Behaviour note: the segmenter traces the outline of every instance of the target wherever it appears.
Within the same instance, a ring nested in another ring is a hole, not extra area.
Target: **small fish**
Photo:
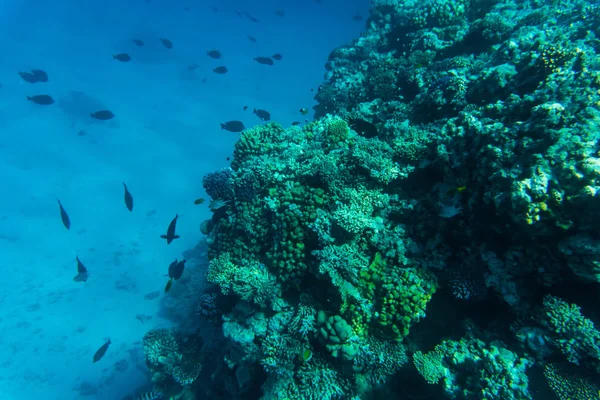
[[[160,291],[153,291],[148,293],[144,296],[145,301],[146,300],[153,300],[160,296]]]
[[[363,19],[364,18],[360,15],[354,15],[352,18],[353,21],[362,21]]]
[[[249,108],[248,107],[246,104],[243,108],[244,112],[245,111]]]
[[[301,123],[297,121],[293,121],[295,122],[291,122],[293,123],[290,125],[295,126],[296,126],[300,124]]]
[[[214,59],[218,59],[221,58],[222,55],[220,51],[216,50],[211,50],[207,52],[207,54],[208,56]]]
[[[142,40],[138,39],[133,39],[132,42],[139,47],[143,47],[144,46],[144,42]]]
[[[178,215],[176,213],[176,215],[170,223],[168,227],[166,235],[162,235],[160,236],[161,238],[166,239],[168,245],[169,244],[175,239],[177,239],[181,236],[175,234],[177,219],[178,219]]]
[[[139,394],[136,398],[135,396],[135,400],[158,400],[162,398],[162,393],[159,392],[154,390],[153,390]]]
[[[223,66],[220,66],[213,69],[213,72],[219,74],[226,74],[228,71],[227,67]]]
[[[298,111],[303,115],[307,115],[309,111],[309,110],[305,108],[302,108]]]
[[[199,205],[204,203],[205,201],[205,199],[203,198],[199,198],[195,200],[194,203],[195,205]]]
[[[27,96],[27,100],[28,100],[40,105],[50,105],[54,103],[55,101],[51,96],[47,95],[36,95],[32,96]]]
[[[87,269],[77,256],[76,258],[77,268],[77,274],[73,279],[74,282],[86,282],[88,278],[89,274]]]
[[[62,204],[59,199],[57,199],[59,206],[61,219],[63,224],[67,230],[69,230],[71,225],[69,216],[68,215],[68,214],[62,205]]]
[[[173,44],[171,40],[164,38],[160,38],[160,42],[162,43],[164,47],[168,49],[172,49],[173,48]]]
[[[110,339],[108,338],[105,344],[102,345],[95,353],[93,357],[93,363],[94,363],[100,360],[105,354],[108,349],[108,348],[111,343]]]
[[[251,36],[247,36],[247,37],[251,42],[256,43],[257,41],[257,39],[255,37]]]
[[[273,59],[269,57],[265,57],[259,56],[260,57],[255,57],[254,60],[260,64],[272,66],[274,63]]]
[[[173,278],[169,279],[166,285],[164,290],[166,294],[167,293],[169,292],[171,288],[173,283],[173,279],[171,279]]]
[[[269,112],[265,110],[259,109],[254,109],[253,114],[257,115],[262,121],[269,121],[271,117]]]
[[[108,120],[112,119],[115,115],[109,110],[99,110],[101,111],[97,111],[90,114],[91,118],[93,118],[99,120]]]
[[[137,314],[136,317],[136,319],[140,321],[143,324],[151,319],[152,319],[152,317],[151,315],[141,314]]]
[[[278,10],[274,11],[274,13],[276,16],[282,17],[285,17],[285,11],[281,10]]]
[[[18,73],[21,77],[24,80],[29,83],[33,83],[46,82],[48,81],[48,76],[46,72],[42,70],[36,69],[34,69],[30,71],[32,72],[20,72]]]
[[[131,56],[126,53],[120,53],[112,56],[113,58],[114,59],[121,62],[127,62],[131,61]]]
[[[191,11],[191,8],[189,6],[185,6],[183,7],[184,11],[189,12]]]
[[[236,10],[236,15],[237,13],[238,17],[243,18],[243,15],[240,10]]]
[[[133,210],[133,198],[127,187],[127,186],[123,181],[124,191],[124,198],[125,204],[127,208],[130,212]]]
[[[235,121],[230,121],[223,123],[220,124],[222,130],[225,130],[236,133],[241,132],[246,129],[242,121],[233,120]]]
[[[277,53],[273,55],[272,54],[271,58],[278,61],[282,60],[282,55],[278,53]]]
[[[243,12],[243,13],[247,18],[253,22],[258,23],[259,21],[259,20],[251,15],[246,11]]]

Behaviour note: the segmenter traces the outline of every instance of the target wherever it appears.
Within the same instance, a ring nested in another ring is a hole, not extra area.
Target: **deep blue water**
[[[201,183],[203,174],[226,166],[238,134],[220,130],[220,122],[241,119],[248,128],[261,121],[250,112],[254,108],[265,109],[284,126],[303,118],[297,110],[314,106],[313,92],[323,80],[326,58],[332,49],[359,35],[365,23],[352,20],[354,14],[368,15],[368,1],[323,0],[255,1],[59,1],[6,0],[0,4],[0,178],[0,266],[2,273],[0,296],[0,399],[78,399],[89,389],[88,399],[119,399],[146,383],[140,341],[146,331],[173,323],[158,312],[161,299],[145,300],[145,293],[163,289],[167,264],[195,246],[200,238],[198,224],[210,215],[206,204],[197,206],[192,201],[205,195]],[[177,231],[182,237],[168,246],[159,237],[177,212],[179,216]],[[17,72],[40,68],[48,73],[49,82],[29,84]],[[74,283],[76,255],[86,264],[91,276],[86,283]],[[271,67],[256,63],[252,58],[281,52],[283,59]],[[26,96],[49,94],[57,102],[49,106],[34,105]],[[92,363],[92,356],[108,336],[113,343],[99,363]],[[116,117],[109,121],[94,121],[88,114],[101,109],[110,109]],[[73,224],[67,231],[60,220],[56,198],[60,198]],[[122,182],[126,182],[135,200],[132,214],[124,206]],[[111,55],[126,52],[133,58],[128,64],[113,60]],[[207,57],[206,50],[218,49],[224,55],[219,61]],[[236,10],[246,11],[260,21],[256,23],[237,16]],[[220,76],[211,70],[224,64],[230,72]],[[174,45],[170,51],[158,39],[167,37]],[[141,314],[153,317],[143,324],[135,316]],[[142,39],[145,47],[137,47],[131,39]],[[274,15],[275,10],[285,10],[285,18]],[[256,44],[247,39],[248,34],[258,39]]]

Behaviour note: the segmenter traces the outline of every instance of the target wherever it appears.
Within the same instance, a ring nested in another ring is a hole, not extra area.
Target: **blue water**
[[[311,0],[240,2],[228,1],[29,1],[4,0],[0,6],[0,180],[3,189],[0,198],[0,330],[0,399],[119,399],[146,383],[140,341],[146,331],[174,323],[159,312],[163,299],[147,300],[144,295],[164,288],[167,265],[200,241],[199,223],[210,215],[206,204],[195,206],[193,200],[205,196],[201,183],[203,174],[226,166],[238,134],[219,130],[221,122],[241,119],[247,127],[261,122],[251,111],[254,107],[271,111],[272,118],[285,126],[303,118],[297,110],[312,107],[314,91],[322,81],[329,51],[359,35],[365,22],[352,21],[353,14],[367,15],[368,1],[323,0],[322,5]],[[32,84],[22,81],[17,72],[40,68],[49,74],[49,82]],[[180,216],[176,232],[182,237],[168,246],[159,237],[177,212]],[[73,283],[78,255],[91,272],[86,283]],[[281,52],[284,59],[272,67],[257,64],[252,58]],[[52,106],[38,106],[25,98],[37,94],[49,94],[57,101]],[[88,114],[107,107],[117,116],[111,121],[93,121]],[[93,354],[109,336],[113,344],[99,363],[92,363]],[[71,219],[71,229],[66,231],[60,220],[56,198],[60,199]],[[123,205],[123,180],[136,201],[132,214]],[[129,52],[133,61],[123,64],[112,59],[113,53]],[[210,49],[220,49],[224,58],[215,61],[204,54]],[[259,23],[237,17],[236,10],[248,11]],[[212,74],[213,67],[227,65],[227,75]],[[170,51],[159,43],[161,36],[174,42]],[[136,317],[138,313],[153,317],[143,324]],[[141,49],[130,41],[135,38],[146,42]],[[273,14],[279,8],[287,14],[282,18]],[[257,37],[257,43],[249,42],[247,35]]]

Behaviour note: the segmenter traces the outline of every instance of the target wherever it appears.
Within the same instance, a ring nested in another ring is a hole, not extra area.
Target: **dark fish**
[[[242,121],[233,120],[235,121],[230,121],[223,123],[220,124],[222,130],[226,130],[232,132],[241,132],[246,129]]]
[[[210,50],[212,51],[208,51],[207,54],[208,56],[214,59],[218,59],[222,56],[220,51],[216,50]]]
[[[90,114],[92,118],[100,120],[109,120],[113,118],[114,114],[109,110],[101,110]]]
[[[353,21],[362,21],[363,19],[364,18],[360,15],[354,15],[352,18]]]
[[[220,66],[213,69],[213,72],[219,74],[225,74],[229,71],[228,70],[225,66]]]
[[[240,12],[242,11],[236,10],[236,15],[237,13],[238,17],[243,18],[243,14]]]
[[[362,136],[368,138],[373,138],[378,136],[378,131],[375,125],[365,120],[358,118],[354,118],[349,120],[349,127]]]
[[[100,360],[105,354],[108,349],[108,348],[111,343],[110,339],[107,339],[107,342],[100,347],[96,352],[93,357],[93,363],[94,363]]]
[[[180,236],[175,234],[177,219],[178,219],[178,215],[176,213],[176,215],[170,223],[168,227],[166,235],[161,235],[160,237],[167,240],[167,244],[169,244],[175,239],[179,238]]]
[[[173,279],[177,280],[180,279],[183,273],[186,261],[187,260],[182,260],[178,262],[177,263],[173,271]]]
[[[258,109],[254,109],[253,114],[257,115],[262,121],[269,121],[271,117],[269,112],[265,110]]]
[[[166,285],[164,290],[166,294],[168,292],[169,292],[173,283],[173,279],[171,279],[173,278],[169,279]]]
[[[169,278],[171,278],[175,280],[178,280],[182,275],[186,261],[187,260],[183,260],[179,261],[176,259],[169,265],[168,274]]]
[[[260,64],[266,65],[270,65],[270,66],[274,65],[274,62],[272,58],[268,57],[264,57],[260,56],[253,59]]]
[[[199,205],[205,202],[205,199],[203,198],[199,198],[195,200],[194,203],[195,205]]]
[[[36,95],[34,96],[27,96],[27,100],[28,100],[40,105],[50,105],[54,103],[55,102],[53,98],[51,96],[47,95]]]
[[[247,37],[251,42],[256,43],[257,41],[257,39],[255,37],[251,36],[247,36]]]
[[[61,218],[62,222],[66,229],[70,229],[71,223],[70,224],[70,219],[66,211],[62,205],[59,199],[57,199],[59,205],[60,213]]]
[[[89,274],[87,269],[77,256],[76,258],[77,268],[77,274],[73,279],[73,281],[78,282],[86,282],[88,278]]]
[[[282,17],[286,16],[285,15],[285,11],[281,10],[277,10],[273,13],[277,16]]]
[[[137,45],[137,46],[142,47],[144,46],[144,42],[142,40],[138,39],[133,39],[132,42]]]
[[[151,319],[152,319],[152,317],[151,315],[141,314],[137,314],[136,317],[136,319],[140,321],[143,324]]]
[[[290,125],[295,126],[296,126],[300,124],[301,123],[297,121],[293,121],[295,122],[291,122],[293,123]]]
[[[244,112],[245,111],[249,108],[248,107],[246,104],[243,108]]]
[[[113,58],[114,59],[121,62],[127,62],[131,61],[131,57],[126,53],[120,53],[112,56]]]
[[[303,115],[304,115],[308,114],[309,110],[305,108],[302,108],[298,111]]]
[[[172,49],[173,47],[173,42],[168,39],[164,38],[160,38],[160,40],[164,47],[166,47],[168,49]]]
[[[145,300],[151,300],[155,299],[160,296],[160,291],[155,291],[147,293],[144,297]]]
[[[36,69],[34,69],[30,71],[32,72],[19,72],[19,74],[23,80],[24,80],[29,83],[33,83],[46,82],[48,81],[48,77],[47,73],[42,70]]]
[[[253,22],[257,23],[258,21],[259,23],[259,20],[248,13],[249,12],[244,11],[243,14],[249,19]]]
[[[273,55],[272,54],[271,58],[278,61],[282,60],[282,55],[278,53],[277,53]]]
[[[133,210],[133,198],[127,187],[125,183],[123,181],[124,191],[124,198],[125,204],[127,208],[130,212]]]
[[[188,12],[192,11],[191,10],[189,6],[184,6],[184,11]]]

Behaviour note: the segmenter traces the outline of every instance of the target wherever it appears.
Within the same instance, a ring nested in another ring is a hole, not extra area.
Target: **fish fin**
[[[225,124],[221,123],[220,126],[221,124],[221,130],[225,129]],[[29,100],[29,97],[28,98]]]
[[[165,235],[160,235],[160,237],[164,239],[168,239],[169,238]]]
[[[177,239],[181,237],[179,235],[175,235],[174,234],[173,239]]]

